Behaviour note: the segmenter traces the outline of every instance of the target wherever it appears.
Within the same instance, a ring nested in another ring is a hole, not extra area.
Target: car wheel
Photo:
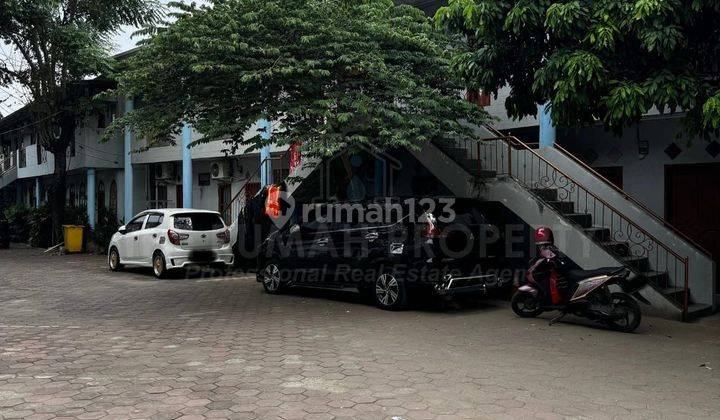
[[[155,277],[160,279],[165,277],[166,273],[166,264],[164,256],[162,252],[158,252],[154,253],[152,266]]]
[[[383,273],[376,279],[374,293],[376,304],[379,308],[387,310],[399,310],[405,308],[407,305],[407,292],[404,283],[393,274]]]
[[[120,258],[119,253],[116,247],[112,247],[109,253],[108,260],[109,267],[111,271],[118,271],[122,269],[122,265],[120,262]]]
[[[273,262],[266,265],[260,274],[264,290],[270,294],[277,294],[281,292],[282,288],[280,270],[277,264]]]

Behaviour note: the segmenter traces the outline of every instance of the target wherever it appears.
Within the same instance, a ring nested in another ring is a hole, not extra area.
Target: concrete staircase
[[[420,160],[444,182],[453,184],[450,188],[460,196],[479,196],[503,202],[532,226],[548,225],[562,236],[560,246],[577,263],[585,268],[622,265],[647,278],[651,286],[642,292],[654,305],[646,311],[687,320],[713,312],[712,283],[714,268],[712,261],[695,258],[692,273],[690,269],[690,257],[679,253],[675,243],[667,243],[659,239],[630,217],[586,186],[581,184],[538,151],[514,138],[495,138],[487,142],[448,140],[437,141],[414,155]],[[700,292],[693,294],[690,286],[696,286]],[[464,172],[465,176],[458,176],[458,170]]]
[[[0,175],[0,190],[8,185],[9,185],[17,179],[17,168],[15,167],[13,168],[12,168]]]

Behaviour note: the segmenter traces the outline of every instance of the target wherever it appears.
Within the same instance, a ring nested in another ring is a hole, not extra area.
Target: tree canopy
[[[508,84],[512,90],[505,106],[510,116],[519,117],[536,114],[537,104],[550,103],[554,122],[564,126],[582,125],[600,120],[616,131],[638,120],[655,106],[661,111],[684,111],[689,129],[695,133],[717,132],[720,127],[720,22],[720,0],[618,0],[574,1],[523,0],[517,1],[491,0],[451,0],[435,14],[437,24],[466,43],[466,49],[453,57],[453,67],[468,86],[495,93]]]
[[[348,146],[363,144],[381,148],[416,145],[435,137],[469,133],[459,120],[482,122],[486,116],[483,111],[462,100],[460,86],[452,76],[449,59],[450,40],[433,28],[432,22],[418,9],[408,6],[397,6],[390,0],[217,0],[208,5],[194,6],[177,5],[176,19],[171,25],[149,27],[144,31],[152,36],[128,61],[125,69],[117,75],[119,94],[141,98],[134,111],[114,121],[115,128],[130,127],[150,141],[167,141],[180,132],[183,122],[189,122],[204,135],[203,141],[226,139],[231,150],[241,145],[262,145],[259,133],[246,134],[259,118],[281,122],[271,141],[281,144],[302,140],[304,153],[326,155]]]

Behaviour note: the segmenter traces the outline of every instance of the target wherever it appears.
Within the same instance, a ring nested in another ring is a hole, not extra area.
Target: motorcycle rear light
[[[435,224],[436,220],[434,216],[430,213],[425,213],[425,226],[422,232],[422,236],[426,238],[436,238],[440,237],[441,232]]]
[[[168,230],[167,234],[170,242],[175,245],[180,245],[182,240],[184,240],[189,238],[189,234],[184,234],[178,233],[172,230]]]
[[[219,233],[216,235],[219,240],[226,244],[230,243],[230,234],[226,229],[226,231]]]

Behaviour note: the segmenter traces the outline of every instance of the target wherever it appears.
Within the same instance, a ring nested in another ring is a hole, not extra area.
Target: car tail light
[[[441,232],[436,225],[436,220],[434,216],[430,213],[425,213],[425,226],[422,232],[422,236],[428,238],[436,238],[440,237]]]
[[[230,243],[230,235],[229,231],[225,230],[226,231],[221,232],[216,235],[219,240],[226,244]]]
[[[184,234],[178,233],[172,230],[168,230],[167,234],[170,242],[175,245],[179,245],[181,244],[181,240],[184,240],[189,238],[189,234]]]

